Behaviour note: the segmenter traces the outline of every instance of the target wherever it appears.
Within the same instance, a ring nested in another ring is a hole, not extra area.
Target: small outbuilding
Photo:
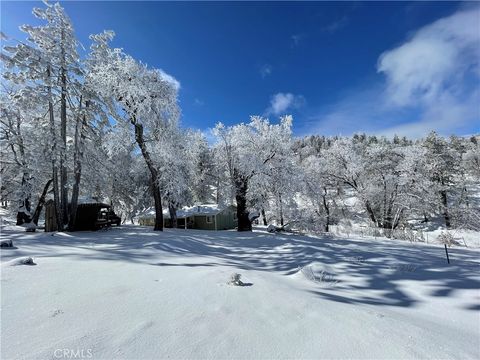
[[[237,215],[235,206],[227,206],[223,207],[216,204],[205,204],[189,207],[185,207],[177,211],[177,227],[187,229],[218,230],[226,230],[236,228],[238,225]],[[142,215],[138,217],[139,223],[141,225],[153,226],[155,222],[155,209],[147,209]],[[168,209],[163,211],[164,225],[166,228],[171,227],[170,215]]]
[[[118,226],[120,225],[121,219],[116,215],[108,204],[88,199],[80,199],[78,203],[74,227],[73,231],[90,230],[96,230],[113,225],[114,224]],[[48,232],[58,230],[57,220],[56,219],[55,208],[53,200],[49,200],[46,204],[45,221],[45,231]]]
[[[109,226],[109,222],[108,215],[110,211],[110,205],[99,202],[94,203],[86,203],[78,204],[77,209],[74,228],[75,231],[88,230],[97,230],[103,227]]]

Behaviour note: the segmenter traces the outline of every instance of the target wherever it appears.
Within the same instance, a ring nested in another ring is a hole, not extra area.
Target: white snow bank
[[[169,229],[159,232],[136,226],[125,226],[105,232],[77,232],[68,237],[37,233],[13,232],[2,233],[3,237],[15,240],[18,249],[0,252],[2,262],[34,254],[41,258],[41,272],[27,267],[4,266],[1,272],[2,343],[0,357],[4,359],[42,358],[55,359],[55,349],[80,349],[92,359],[320,359],[479,359],[480,317],[478,301],[480,255],[477,249],[455,247],[450,249],[450,265],[446,262],[444,248],[395,240],[311,237],[279,233],[273,236],[265,232],[202,231]],[[247,287],[230,286],[226,283],[232,273],[237,273],[254,285]],[[339,282],[328,281],[327,272]]]
[[[432,231],[426,232],[429,242],[439,244],[443,244],[441,239],[443,234],[447,234],[453,239],[454,243],[453,245],[459,246],[463,246],[475,248],[480,248],[480,233],[475,231],[469,230],[456,229],[450,230],[437,229]]]
[[[9,261],[7,264],[11,266],[26,265],[36,265],[33,258],[28,256],[23,256],[25,257],[20,257]]]
[[[13,245],[13,240],[9,239],[3,239],[1,240],[0,241],[0,247],[3,248],[11,248],[15,247]]]

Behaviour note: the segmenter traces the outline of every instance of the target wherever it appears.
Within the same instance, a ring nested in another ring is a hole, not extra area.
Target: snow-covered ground
[[[450,249],[451,265],[447,264],[443,247],[392,240],[352,240],[330,237],[319,238],[285,234],[269,234],[265,232],[241,233],[226,231],[167,230],[162,233],[140,226],[124,226],[106,231],[69,233],[25,233],[14,227],[4,228],[1,239],[13,239],[15,249],[1,249],[1,359],[38,358],[47,359],[68,358],[125,359],[196,358],[220,359],[233,358],[251,359],[306,358],[405,359],[419,358],[480,359],[480,252],[475,249],[455,247]],[[240,273],[247,286],[239,287],[226,284],[233,272]],[[21,265],[20,257],[32,257],[36,265]]]

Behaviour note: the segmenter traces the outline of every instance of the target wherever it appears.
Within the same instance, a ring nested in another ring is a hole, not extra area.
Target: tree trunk
[[[284,225],[283,207],[283,206],[281,194],[279,194],[278,197],[279,206],[280,218],[280,224],[282,228]]]
[[[393,225],[392,220],[393,222],[392,212],[392,208],[391,210],[390,206],[384,214],[384,219],[381,225],[385,229],[392,229]]]
[[[30,194],[28,180],[29,182],[29,175],[25,172],[23,172],[22,179],[22,198],[19,203],[19,206],[17,214],[17,220],[16,225],[20,225],[31,222],[31,215]]]
[[[219,189],[220,185],[220,181],[218,177],[217,176],[216,185],[216,203],[218,206],[220,199],[220,193]]]
[[[54,207],[56,223],[55,226],[56,230],[61,230],[61,223],[62,213],[60,210],[59,192],[58,181],[58,170],[56,164],[52,164],[52,175],[53,187],[54,203]]]
[[[391,221],[388,220],[387,207],[387,186],[386,181],[384,176],[382,174],[383,186],[383,214],[379,225],[383,227],[385,229],[391,229]]]
[[[67,178],[66,155],[66,140],[67,118],[67,106],[66,102],[67,84],[64,43],[65,41],[65,36],[64,31],[62,28],[61,39],[61,54],[62,58],[61,79],[61,110],[60,114],[61,126],[61,142],[60,167],[60,187],[61,201],[60,205],[62,214],[62,221],[58,224],[63,228],[68,222],[68,199]]]
[[[404,209],[404,208],[398,210],[396,215],[393,220],[392,229],[393,230],[395,230],[398,226],[400,224],[400,220],[401,220]]]
[[[366,209],[369,216],[372,221],[377,225],[378,225],[375,215],[375,214],[368,200],[365,203]]]
[[[177,218],[176,207],[171,203],[169,203],[168,208],[169,208],[170,220],[170,226],[173,228],[177,228],[178,224]],[[185,220],[186,222],[186,219]]]
[[[235,168],[234,171],[235,196],[237,205],[237,214],[238,224],[237,231],[252,231],[252,225],[249,218],[249,214],[247,210],[247,201],[246,197],[248,186],[248,178],[238,173],[238,172]]]
[[[62,212],[60,210],[60,206],[58,182],[57,154],[57,141],[55,127],[54,112],[52,100],[51,87],[50,83],[51,81],[51,75],[50,66],[48,66],[47,71],[47,75],[49,83],[48,88],[48,101],[49,117],[50,131],[52,138],[52,143],[51,147],[52,153],[52,177],[53,185],[54,201],[55,213],[57,224],[57,229],[61,229],[61,224],[63,224],[62,216]]]
[[[324,186],[324,194],[322,195],[323,205],[326,215],[326,221],[325,228],[325,232],[329,232],[330,220],[330,211],[328,202],[326,198],[327,192],[327,190]]]
[[[440,193],[442,203],[443,211],[443,215],[445,220],[445,224],[448,229],[451,228],[451,222],[449,213],[448,208],[447,191],[445,190],[441,190]]]
[[[21,198],[19,202],[19,206],[17,214],[17,225],[21,225],[25,223],[29,223],[31,220],[31,201],[30,203],[31,195],[31,177],[29,173],[26,160],[24,143],[21,128],[21,117],[19,111],[16,117],[16,135],[19,151],[20,157],[18,160],[16,153],[14,152],[17,163],[21,165],[22,170],[21,193]],[[12,146],[11,144],[13,151],[13,143]]]
[[[54,179],[49,179],[44,187],[44,188],[38,202],[33,216],[32,221],[35,225],[38,225],[38,221],[45,202],[45,198],[49,188],[53,180]]]
[[[135,129],[135,137],[136,141],[140,148],[143,156],[151,175],[151,183],[154,200],[155,208],[155,222],[154,231],[163,231],[163,213],[161,199],[161,195],[159,185],[159,177],[158,172],[156,168],[146,147],[145,141],[143,135],[143,125],[138,123],[137,122],[135,116],[132,115],[131,122]]]
[[[70,211],[69,224],[68,226],[70,231],[74,231],[76,219],[78,205],[79,189],[81,180],[82,168],[83,153],[84,149],[83,149],[85,137],[86,121],[86,116],[87,115],[83,114],[83,118],[80,114],[77,117],[77,122],[75,130],[74,169],[74,183],[72,189],[71,204]],[[82,96],[80,99],[79,113],[81,111]],[[89,105],[87,100],[86,105],[87,109]]]
[[[429,220],[427,216],[426,212],[424,212],[423,215],[424,218],[421,223],[425,223],[429,222]]]
[[[266,216],[264,208],[262,206],[261,213],[264,227],[265,226],[269,225],[268,224],[266,218]]]

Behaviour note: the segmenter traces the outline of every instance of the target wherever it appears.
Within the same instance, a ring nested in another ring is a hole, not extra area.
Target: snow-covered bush
[[[309,280],[317,283],[321,283],[325,284],[329,286],[335,286],[339,281],[335,279],[335,274],[330,270],[322,268],[318,269],[318,266],[315,266],[315,264],[310,264],[310,265],[299,267],[299,271],[305,278]]]
[[[25,265],[36,265],[33,258],[32,257],[24,256],[26,257],[22,257],[11,260],[9,263],[10,266]]]
[[[37,228],[37,224],[36,226],[33,222],[31,222],[24,225],[26,231],[29,232],[35,232]]]
[[[235,273],[233,273],[230,278],[230,281],[227,283],[230,285],[238,286],[242,286],[245,284],[240,280],[241,278],[241,274]]]
[[[452,233],[447,231],[443,231],[438,235],[437,240],[437,241],[443,244],[445,244],[449,247],[451,247],[453,245],[462,245],[457,241],[456,241]]]
[[[412,242],[425,242],[425,239],[422,231],[415,230],[408,228],[404,228],[406,229],[402,229],[394,230],[392,233],[392,237],[395,239],[406,240]]]
[[[267,231],[267,232],[271,233],[275,233],[277,231],[277,227],[275,225],[271,224],[269,226],[268,224]]]

